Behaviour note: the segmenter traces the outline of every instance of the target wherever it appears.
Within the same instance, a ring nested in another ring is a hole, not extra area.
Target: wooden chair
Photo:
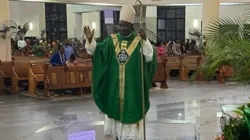
[[[33,96],[37,96],[38,95],[37,92],[37,86],[39,82],[44,82],[44,67],[45,63],[30,63],[29,66],[29,73],[28,75],[29,79],[28,77],[29,83],[29,95]]]
[[[12,91],[16,93],[19,92],[19,81],[20,81],[28,80],[28,71],[29,71],[28,67],[29,63],[25,62],[14,62],[13,64],[12,71],[13,69],[12,84]]]
[[[188,80],[188,75],[191,69],[192,70],[197,70],[198,66],[198,62],[199,56],[181,56],[180,59],[180,80],[184,81]]]
[[[92,66],[90,65],[81,66],[73,67],[63,67],[65,66],[54,67],[47,65],[45,67],[45,82],[44,95],[48,97],[50,96],[49,90],[71,89],[80,88],[81,94],[82,96],[82,88],[87,87],[91,87],[92,78]]]

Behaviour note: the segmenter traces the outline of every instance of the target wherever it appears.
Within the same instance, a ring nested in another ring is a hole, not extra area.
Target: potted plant
[[[247,11],[247,13],[244,17],[244,20],[239,18],[234,19],[232,18],[222,18],[215,20],[213,20],[205,30],[206,44],[208,45],[204,49],[205,56],[206,58],[206,62],[200,70],[197,71],[203,72],[206,78],[216,75],[215,74],[221,66],[232,67],[234,72],[233,79],[239,82],[246,84],[250,84],[250,21],[250,12]]]

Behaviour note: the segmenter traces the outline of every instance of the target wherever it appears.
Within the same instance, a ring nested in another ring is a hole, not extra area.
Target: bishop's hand
[[[140,29],[139,32],[140,37],[144,40],[146,40],[146,34],[144,30],[142,29]]]
[[[89,43],[91,43],[94,35],[94,29],[92,30],[88,27],[90,26],[85,26],[83,27],[84,33],[85,35],[88,40]]]

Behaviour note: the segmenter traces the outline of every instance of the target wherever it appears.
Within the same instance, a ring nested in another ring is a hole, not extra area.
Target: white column
[[[82,24],[82,13],[75,13],[75,27],[74,31],[75,37],[77,37],[79,39],[83,38],[82,37],[82,31],[83,33],[82,29],[83,25]]]
[[[202,30],[205,31],[211,21],[211,20],[218,19],[219,17],[219,12],[220,0],[203,0],[203,7],[202,22]]]
[[[10,61],[12,57],[11,54],[11,48],[10,39],[4,39],[0,38],[0,60],[3,61]],[[9,0],[0,0],[0,10],[1,8],[0,17],[0,23],[6,20],[9,20]]]

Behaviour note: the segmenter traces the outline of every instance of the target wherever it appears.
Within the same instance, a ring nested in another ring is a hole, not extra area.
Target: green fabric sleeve
[[[111,49],[113,46],[112,38],[110,36],[103,41],[99,43],[97,43],[96,49],[92,58],[93,71],[92,78],[92,86],[93,96],[96,103],[100,110],[104,113],[106,112],[105,107],[103,103],[102,98],[104,98],[104,94],[105,94],[103,89],[104,89],[105,78],[108,78],[106,77],[105,76],[106,72],[107,72],[110,61],[111,53]]]

